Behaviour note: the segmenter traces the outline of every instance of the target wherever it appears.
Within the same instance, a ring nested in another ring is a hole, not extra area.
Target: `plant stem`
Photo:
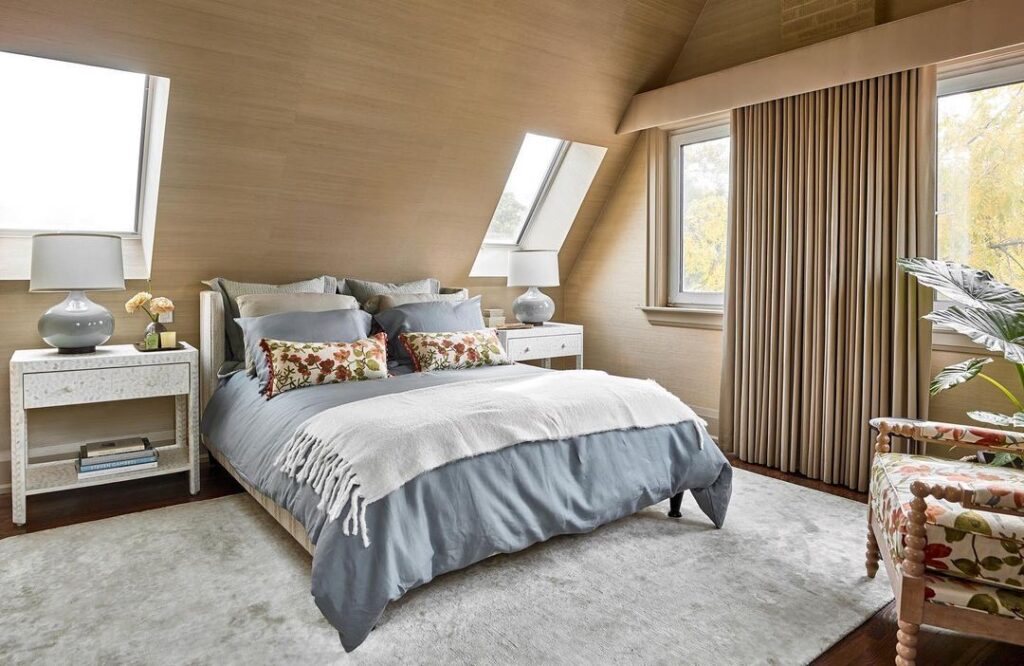
[[[157,322],[158,318],[153,315],[145,305],[140,305],[141,309],[148,315],[152,322]],[[1021,409],[1024,410],[1024,408]]]
[[[977,376],[986,380],[1002,392],[1014,405],[1018,411],[1024,411],[1024,406],[1006,387],[996,380],[983,373],[979,373]],[[1019,364],[1017,369],[1020,369]]]
[[[1024,387],[1024,364],[1016,363],[1015,364],[1019,377],[1021,381],[1022,387]]]

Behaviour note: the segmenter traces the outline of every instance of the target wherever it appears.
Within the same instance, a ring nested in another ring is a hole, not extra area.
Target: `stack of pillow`
[[[325,276],[283,285],[241,283],[218,277],[205,283],[224,297],[226,318],[225,325],[229,361],[258,379],[260,391],[268,398],[291,389],[327,383],[379,379],[410,372],[469,368],[510,363],[493,329],[485,329],[479,296],[470,299],[466,289],[445,289],[433,278],[397,284]]]

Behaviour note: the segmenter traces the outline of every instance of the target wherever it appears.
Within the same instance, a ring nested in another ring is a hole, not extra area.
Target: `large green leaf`
[[[1024,294],[1006,284],[996,281],[990,273],[954,263],[924,258],[903,258],[896,261],[905,272],[915,276],[920,284],[930,287],[946,298],[964,306],[992,311],[1000,311],[1013,314],[1024,312]]]
[[[992,362],[992,357],[981,357],[979,358],[972,358],[946,367],[937,374],[930,384],[930,395],[934,396],[940,392],[968,381],[979,374],[984,365]]]
[[[1015,454],[1005,452],[995,453],[992,461],[989,464],[1002,467],[1003,466],[1021,468],[1021,457]],[[1021,558],[1017,558],[1018,562]]]
[[[1024,412],[1018,412],[1011,416],[983,411],[971,411],[966,414],[973,420],[1003,427],[1024,428]]]
[[[1021,339],[1024,335],[1024,315],[1000,311],[975,309],[969,310],[956,306],[927,314],[925,318],[935,323],[948,326],[972,339],[990,351],[1000,352],[1009,360],[1015,363],[1024,363],[1024,346]]]

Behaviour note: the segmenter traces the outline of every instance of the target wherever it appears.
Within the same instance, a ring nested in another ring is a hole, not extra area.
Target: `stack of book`
[[[506,320],[505,318],[503,309],[497,308],[485,308],[483,311],[485,322],[485,326],[489,328],[495,328],[504,325]]]
[[[91,443],[81,446],[77,466],[79,479],[84,479],[111,474],[155,468],[157,466],[158,452],[146,437],[134,437],[125,439]]]

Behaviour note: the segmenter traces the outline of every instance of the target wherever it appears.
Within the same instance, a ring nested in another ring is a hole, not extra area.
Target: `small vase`
[[[156,322],[150,322],[145,329],[144,340],[144,345],[147,350],[154,350],[159,348],[160,344],[160,333],[166,331],[166,327],[162,323]]]

